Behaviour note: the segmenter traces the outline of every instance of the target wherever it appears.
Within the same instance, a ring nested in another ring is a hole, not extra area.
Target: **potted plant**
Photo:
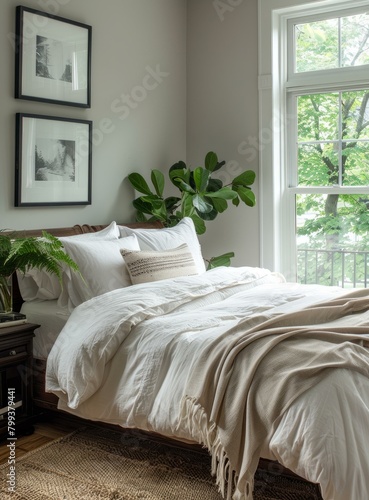
[[[203,234],[206,230],[206,222],[214,220],[217,216],[228,208],[228,201],[232,201],[233,205],[238,206],[241,202],[251,207],[255,206],[255,196],[250,186],[255,182],[255,172],[251,170],[246,170],[232,179],[230,183],[226,185],[219,179],[213,176],[214,172],[218,171],[225,165],[225,161],[219,162],[216,153],[211,151],[206,154],[204,165],[191,169],[182,161],[175,163],[169,170],[169,179],[179,191],[179,196],[164,197],[165,178],[162,172],[155,169],[151,171],[151,181],[154,188],[154,192],[140,173],[132,173],[127,177],[133,187],[143,195],[133,200],[133,206],[137,209],[137,221],[154,220],[161,220],[166,227],[176,225],[183,217],[191,217],[194,223],[197,234]],[[208,265],[208,269],[221,265],[229,265],[234,252],[229,252],[220,256],[211,258]]]
[[[8,313],[12,311],[11,279],[14,272],[18,270],[24,273],[29,268],[33,267],[39,269],[43,269],[48,272],[56,275],[61,282],[63,268],[62,265],[65,264],[73,270],[78,272],[78,265],[63,251],[63,246],[59,239],[44,231],[41,238],[31,237],[14,237],[14,234],[8,231],[0,230],[0,313]]]

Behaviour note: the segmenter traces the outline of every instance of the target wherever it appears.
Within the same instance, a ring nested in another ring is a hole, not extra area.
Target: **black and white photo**
[[[18,5],[16,12],[16,59],[15,98],[27,99],[88,108],[91,104],[91,91],[90,87],[91,75],[91,26]]]
[[[49,180],[58,181],[75,182],[75,141],[54,139],[46,139],[40,138],[36,141],[35,150],[35,180],[42,181],[47,181]]]
[[[15,190],[15,206],[50,205],[86,205],[91,204],[91,176],[92,154],[91,150],[92,122],[87,120],[79,120],[39,115],[23,114],[18,113],[16,117],[16,167]]]

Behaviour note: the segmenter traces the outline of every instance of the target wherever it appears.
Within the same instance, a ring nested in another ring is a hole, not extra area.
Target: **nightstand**
[[[25,433],[32,433],[35,416],[33,410],[33,372],[32,367],[34,330],[41,325],[29,323],[18,325],[13,325],[0,328],[0,439],[8,437],[9,439]]]

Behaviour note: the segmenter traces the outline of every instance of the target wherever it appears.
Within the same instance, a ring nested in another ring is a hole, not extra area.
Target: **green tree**
[[[369,186],[369,89],[302,95],[298,99],[298,182],[300,186]],[[369,18],[366,13],[341,19],[323,21],[297,26],[297,70],[301,72],[315,69],[320,69],[338,67],[341,60],[341,66],[352,66],[369,63]],[[297,215],[302,216],[310,212],[316,214],[313,219],[306,219],[303,225],[298,228],[298,235],[306,235],[310,237],[311,245],[317,247],[324,245],[327,249],[351,246],[347,237],[350,233],[358,236],[362,245],[366,245],[369,226],[369,196],[329,194],[323,195],[312,194],[297,197]],[[340,38],[338,34],[338,23],[340,23]],[[337,57],[341,50],[341,58]]]

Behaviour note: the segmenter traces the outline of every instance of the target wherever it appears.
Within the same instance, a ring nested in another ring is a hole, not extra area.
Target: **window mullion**
[[[286,181],[285,185],[289,187],[293,187],[298,185],[298,171],[297,167],[298,161],[298,143],[297,128],[298,124],[297,119],[297,98],[295,95],[287,96],[287,115],[289,118],[287,124],[287,129],[285,150],[286,166]]]
[[[342,134],[342,92],[339,92],[339,97],[338,130],[338,155],[339,177],[339,186],[343,186],[343,173],[342,152],[342,139],[343,135]]]
[[[338,68],[341,68],[342,66],[342,17],[339,17],[338,20]]]

